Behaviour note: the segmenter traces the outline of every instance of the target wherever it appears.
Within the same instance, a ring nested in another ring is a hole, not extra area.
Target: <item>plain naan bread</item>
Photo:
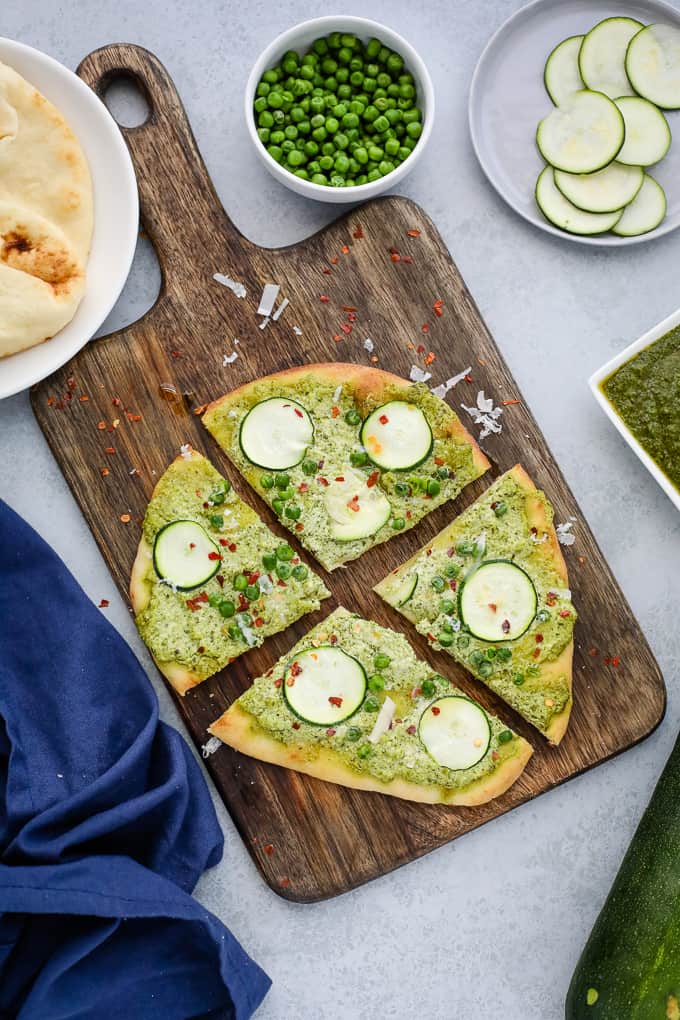
[[[32,346],[52,337],[73,318],[84,292],[86,263],[92,235],[93,199],[89,168],[81,147],[61,113],[18,73],[0,62],[0,358]]]

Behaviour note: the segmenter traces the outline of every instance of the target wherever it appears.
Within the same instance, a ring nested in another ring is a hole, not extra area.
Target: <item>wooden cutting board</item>
[[[501,432],[482,442],[493,470],[414,528],[323,579],[334,593],[319,613],[302,620],[176,701],[197,747],[207,743],[206,728],[238,694],[338,603],[406,633],[419,654],[529,739],[537,750],[524,775],[504,797],[474,810],[423,806],[337,787],[241,756],[223,745],[205,763],[257,866],[274,891],[294,901],[313,901],[336,895],[420,856],[631,746],[654,730],[666,708],[664,681],[640,630],[525,403],[505,404]],[[432,386],[471,365],[473,382],[462,381],[447,397],[474,430],[460,403],[474,404],[479,388],[498,401],[521,401],[521,395],[438,233],[422,210],[402,197],[377,200],[356,209],[306,241],[271,251],[254,246],[231,224],[213,188],[172,81],[155,57],[140,48],[115,44],[86,57],[78,73],[100,96],[118,75],[133,76],[146,95],[152,113],[142,126],[123,130],[137,171],[144,227],[156,247],[164,278],[158,301],[141,321],[86,346],[72,362],[32,391],[33,409],[124,597],[146,505],[157,479],[186,441],[206,454],[268,522],[283,535],[268,508],[246,487],[193,413],[195,408],[253,377],[312,361],[341,360],[382,366],[405,376],[433,350]],[[370,587],[430,539],[499,474],[520,461],[555,505],[557,522],[575,518],[575,544],[565,550],[577,610],[573,721],[561,746],[556,750],[448,658],[429,649],[422,638],[372,593]],[[256,310],[266,282],[277,282],[290,303],[279,320],[260,330]],[[246,285],[244,300],[212,279],[218,271]],[[235,351],[239,359],[224,367],[222,355]],[[362,343],[369,336],[376,346],[372,356]],[[251,188],[250,181],[234,181],[234,187]],[[356,319],[349,323],[347,308],[356,308]]]

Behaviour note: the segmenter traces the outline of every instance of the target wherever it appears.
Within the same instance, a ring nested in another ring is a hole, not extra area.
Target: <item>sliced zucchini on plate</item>
[[[393,603],[395,607],[399,608],[405,605],[412,599],[418,584],[418,572],[412,574],[408,574],[399,580],[398,586],[396,586],[392,593]]]
[[[362,539],[375,534],[389,519],[391,512],[391,505],[382,490],[376,485],[368,485],[368,477],[350,468],[344,470],[343,474],[330,483],[325,490],[325,507],[331,521],[331,535],[336,541],[347,542]]]
[[[583,90],[584,85],[579,72],[578,57],[583,38],[581,34],[565,39],[555,47],[547,59],[544,71],[544,81],[547,92],[554,104],[558,106],[562,103],[574,92]]]
[[[218,547],[202,526],[192,520],[178,520],[170,523],[161,528],[155,538],[153,553],[154,568],[160,578],[179,590],[189,591],[205,583],[213,577],[220,567],[221,557]]]
[[[332,726],[342,722],[355,713],[363,702],[367,687],[366,673],[358,661],[338,647],[329,645],[311,648],[301,652],[289,666],[283,679],[282,690],[288,706],[297,717],[315,725]]]
[[[426,418],[419,406],[403,401],[393,401],[379,407],[366,418],[361,429],[361,441],[372,462],[386,470],[405,470],[416,467],[429,456],[433,443],[432,431]]]
[[[479,762],[487,753],[491,740],[491,728],[488,717],[481,707],[462,695],[448,695],[438,699],[425,709],[420,719],[418,734],[421,742],[428,753],[438,765],[457,771],[469,769]]]
[[[640,235],[655,229],[665,217],[667,205],[665,193],[659,184],[649,175],[645,174],[642,186],[635,199],[623,212],[619,220],[612,229],[615,234],[626,237]]]
[[[671,130],[665,117],[657,106],[645,99],[638,96],[629,96],[616,99],[616,104],[623,116],[625,124],[625,141],[616,158],[619,163],[641,166],[649,166],[659,161],[666,155],[671,143]]]
[[[546,166],[539,176],[535,192],[537,204],[547,219],[556,226],[571,233],[582,235],[592,235],[602,233],[613,228],[621,217],[622,209],[609,213],[592,213],[581,210],[568,201],[557,187],[554,180],[554,172],[552,166]]]
[[[652,24],[643,29],[631,41],[626,54],[625,65],[627,75],[637,94],[664,109],[680,109],[680,28],[666,24]]]
[[[573,205],[582,210],[594,213],[605,213],[619,210],[632,201],[642,186],[644,175],[641,166],[627,166],[615,161],[606,167],[592,174],[571,174],[558,170],[554,170],[554,182],[558,189]]]
[[[254,405],[241,422],[239,441],[243,453],[251,463],[269,470],[283,470],[294,466],[302,460],[314,437],[314,428],[308,412],[302,405],[291,399],[277,396],[266,399]]]
[[[644,26],[637,20],[626,17],[610,17],[600,22],[585,35],[579,54],[579,69],[586,88],[603,93],[611,99],[634,94],[625,66],[627,48],[632,38],[638,34]]]
[[[591,173],[604,167],[614,159],[624,142],[625,132],[623,116],[614,102],[601,93],[583,90],[569,96],[539,123],[536,135],[536,141],[539,149],[546,161],[556,168],[572,173]]]
[[[508,560],[487,560],[470,573],[464,581],[459,594],[459,616],[474,637],[487,642],[513,641],[522,636],[535,618],[537,607],[537,593],[531,578],[522,568]]]

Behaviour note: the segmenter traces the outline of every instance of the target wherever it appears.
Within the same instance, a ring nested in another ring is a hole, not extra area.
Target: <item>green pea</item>
[[[443,599],[440,604],[440,612],[446,615],[452,614],[455,610],[455,604],[452,600],[448,599]]]
[[[446,586],[446,582],[444,578],[439,575],[435,575],[431,581],[431,586],[435,592],[441,593],[445,590]]]
[[[401,517],[393,518],[391,526],[392,526],[393,530],[403,530],[406,524],[405,519]]]
[[[303,152],[308,156],[313,156],[317,155],[319,151],[319,147],[317,143],[313,140],[309,140],[305,142]]]
[[[389,161],[382,160],[379,164],[378,168],[383,176],[385,176],[391,172],[395,168],[393,163]]]
[[[359,467],[363,466],[367,463],[368,459],[367,454],[363,452],[359,451],[352,451],[350,454],[350,461],[351,465],[355,467]]]
[[[387,668],[391,662],[391,657],[383,653],[377,653],[374,658],[374,664],[375,668],[379,670]]]
[[[510,648],[502,647],[497,649],[497,657],[499,661],[505,662],[509,661],[512,657],[512,652]]]
[[[328,141],[323,143],[321,147],[321,152],[323,156],[330,157],[330,164],[328,168],[329,169],[333,166],[335,151],[335,147],[332,141]]]
[[[338,59],[340,63],[344,64],[348,64],[352,57],[352,51],[347,47],[343,45],[338,52]]]
[[[392,156],[396,156],[398,152],[400,147],[399,142],[396,138],[388,138],[385,143],[384,147],[386,154]]]
[[[351,72],[350,77],[350,84],[356,88],[358,88],[362,86],[364,79],[364,75],[361,70],[357,69]]]
[[[508,730],[504,730],[499,733],[498,738],[499,743],[508,743],[513,739],[513,735],[512,731]]]
[[[279,495],[282,500],[286,501],[291,499],[294,494],[294,490],[291,485],[286,488],[279,491]]]
[[[287,543],[282,543],[277,547],[276,552],[277,558],[281,561],[290,561],[295,555],[293,548]]]
[[[269,154],[278,162],[280,162],[283,154],[283,151],[280,146],[276,145],[272,145],[268,147]]]
[[[338,132],[335,137],[335,143],[336,147],[343,150],[348,148],[349,144],[349,139],[347,135],[343,132]]]
[[[317,96],[312,96],[309,103],[310,111],[314,114],[323,114],[326,106],[326,101],[322,94]]]
[[[454,631],[453,625],[448,620],[443,623],[441,628],[443,632],[451,635]]]
[[[325,127],[318,127],[312,130],[312,136],[314,140],[320,143],[326,140],[327,135],[327,131]]]
[[[258,585],[248,584],[244,592],[245,596],[249,601],[253,601],[259,598],[261,593]]]
[[[476,649],[472,651],[469,657],[469,662],[473,667],[477,667],[485,660],[484,653]]]
[[[299,167],[305,162],[306,158],[303,152],[295,149],[288,154],[288,164],[294,167]]]
[[[269,92],[271,88],[270,84],[262,80],[258,85],[256,90],[256,94],[258,97],[262,97],[266,96]]]
[[[340,125],[338,120],[334,117],[328,117],[325,121],[325,128],[328,134],[332,135],[337,133],[339,129]]]
[[[422,132],[422,127],[420,123],[414,121],[406,125],[406,130],[408,135],[410,139],[418,139]]]
[[[316,184],[323,185],[327,184],[328,179],[327,179],[326,175],[320,172],[315,172],[311,178],[312,182]]]
[[[475,551],[475,543],[465,540],[463,540],[457,544],[456,549],[457,553],[462,556],[472,555]]]
[[[349,169],[349,160],[344,154],[340,153],[336,158],[334,166],[337,172],[341,174],[346,174]]]
[[[455,564],[449,564],[446,568],[445,572],[448,578],[455,578],[459,575],[460,571],[460,567]]]
[[[536,617],[537,621],[541,622],[541,623],[545,622],[550,619],[550,614],[548,610],[542,609],[537,613]]]
[[[240,628],[236,624],[232,624],[228,629],[229,636],[234,640],[244,640],[244,636]]]
[[[346,734],[346,739],[352,742],[355,742],[361,738],[362,734],[362,730],[358,727],[351,726],[347,729]]]
[[[421,690],[423,695],[430,697],[435,694],[436,690],[436,686],[434,682],[430,679],[425,679],[421,684]]]
[[[325,171],[329,170],[333,167],[334,161],[332,155],[324,155],[319,159],[320,170]]]
[[[279,498],[272,499],[272,507],[277,515],[280,516],[283,514],[285,507],[285,501]]]
[[[453,643],[453,635],[443,632],[438,635],[437,640],[439,644],[443,647],[450,647]]]
[[[379,700],[371,696],[370,696],[365,699],[364,706],[365,710],[369,712],[374,713],[378,712],[380,708],[380,704]]]
[[[395,482],[395,492],[398,496],[403,497],[407,497],[410,493],[410,487],[407,483],[401,482]]]
[[[285,581],[291,576],[292,570],[290,564],[285,562],[281,562],[276,566],[276,571],[278,578]]]
[[[514,673],[512,678],[513,682],[516,686],[522,686],[525,681],[525,675],[519,672]]]
[[[385,89],[387,89],[392,82],[390,75],[384,72],[380,72],[377,76],[376,80],[379,87]]]
[[[209,519],[212,527],[217,528],[221,528],[224,523],[224,517],[220,514],[212,514]]]
[[[497,651],[494,647],[491,647],[486,650],[486,657],[488,660],[492,660],[496,657]]]
[[[378,169],[371,169],[367,175],[367,180],[370,182],[380,179],[381,175]]]
[[[361,145],[355,148],[353,154],[358,163],[363,164],[368,163],[368,152],[365,146]]]
[[[292,576],[297,580],[301,581],[307,578],[309,572],[307,566],[303,564],[299,564],[293,568],[292,572]]]
[[[361,421],[361,417],[357,411],[352,408],[345,413],[344,418],[347,423],[352,426],[356,426]]]
[[[259,127],[257,131],[258,136],[265,145],[270,139],[270,129]]]
[[[296,506],[288,506],[285,510],[285,515],[289,520],[297,521],[300,517],[302,512],[300,507]]]
[[[368,148],[368,154],[370,159],[377,162],[382,159],[384,154],[384,150],[378,146],[370,144]]]
[[[281,490],[285,489],[289,486],[290,482],[290,476],[284,472],[277,474],[276,479],[276,485],[277,489]]]
[[[479,664],[478,669],[479,675],[482,677],[486,677],[490,676],[493,671],[493,664],[486,659]]]
[[[376,132],[381,133],[385,131],[389,128],[389,121],[384,115],[380,115],[374,122],[374,127]]]
[[[314,175],[319,174],[321,169],[318,160],[314,160],[307,164],[307,168],[308,172]]]
[[[368,743],[363,743],[357,750],[357,756],[362,759],[367,758],[372,752],[372,746]]]
[[[310,476],[314,474],[317,470],[318,466],[316,462],[310,459],[305,459],[302,463],[302,470],[305,475]]]
[[[365,91],[370,94],[374,92],[377,86],[376,79],[371,77],[368,76],[364,77],[363,87]]]
[[[434,497],[440,494],[441,490],[441,486],[438,480],[433,479],[428,480],[426,488],[427,494]]]
[[[246,575],[242,573],[239,573],[234,576],[233,585],[236,591],[244,591],[248,585],[248,581]]]
[[[214,608],[218,606],[221,600],[221,596],[215,593],[211,593],[208,597],[208,602],[210,606]]]
[[[313,49],[316,54],[320,56],[325,56],[328,52],[328,44],[325,39],[319,37],[313,44]]]
[[[274,123],[274,119],[272,115],[268,110],[264,110],[259,114],[258,119],[258,125],[263,128],[269,128],[273,127]]]
[[[235,610],[234,602],[230,600],[221,600],[218,605],[218,609],[222,617],[229,618],[234,616]]]
[[[277,561],[276,553],[272,552],[267,552],[263,554],[262,561],[265,568],[268,571],[275,569]]]
[[[378,692],[384,689],[385,685],[384,677],[380,674],[376,673],[369,678],[368,682],[368,686],[370,690],[374,692]]]
[[[363,115],[363,119],[369,123],[374,122],[379,115],[379,111],[377,109],[374,105],[370,104],[365,109]]]
[[[321,63],[321,70],[325,75],[329,76],[334,75],[338,68],[338,63],[330,56],[323,59]]]
[[[465,634],[460,634],[457,640],[457,646],[462,649],[469,647],[470,641],[470,637]]]
[[[379,39],[373,38],[372,37],[366,45],[366,55],[368,59],[373,59],[377,56],[380,51],[382,45]]]

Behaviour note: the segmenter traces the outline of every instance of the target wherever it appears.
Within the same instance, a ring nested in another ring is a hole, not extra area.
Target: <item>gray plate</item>
[[[637,237],[620,238],[615,235],[579,236],[559,230],[544,219],[535,203],[534,190],[537,177],[544,164],[535,144],[536,125],[553,107],[543,84],[543,72],[547,56],[557,44],[568,36],[585,33],[605,17],[628,16],[645,23],[666,22],[680,26],[680,12],[660,0],[600,3],[587,0],[535,0],[508,19],[492,37],[480,57],[472,79],[469,100],[469,121],[473,147],[488,180],[512,208],[529,222],[551,234],[587,245],[615,247],[650,241],[680,227],[680,136],[674,140],[666,157],[649,171],[666,191],[668,206],[666,218],[655,230]],[[680,132],[679,112],[666,112],[672,133]]]

